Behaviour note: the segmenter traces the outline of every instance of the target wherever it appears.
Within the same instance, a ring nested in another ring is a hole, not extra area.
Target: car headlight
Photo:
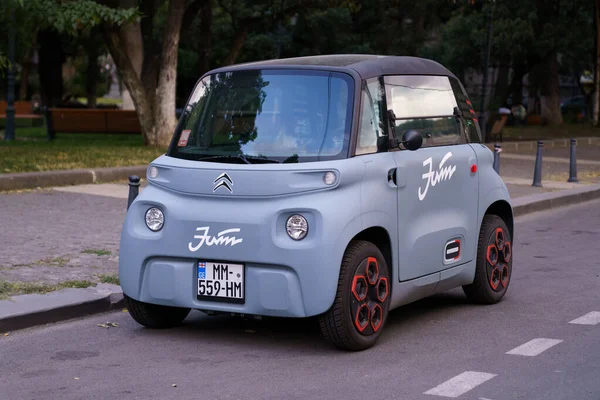
[[[148,209],[145,215],[145,221],[148,228],[153,231],[159,231],[163,227],[164,223],[164,216],[162,211],[155,207],[151,207],[153,208]]]
[[[307,221],[303,216],[299,215],[293,215],[288,218],[286,225],[286,229],[287,233],[292,239],[297,240],[301,240],[307,235],[308,229],[308,225]]]

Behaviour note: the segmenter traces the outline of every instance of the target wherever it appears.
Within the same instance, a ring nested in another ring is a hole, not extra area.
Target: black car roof
[[[368,55],[362,54],[341,54],[337,55],[328,55],[310,56],[268,60],[234,65],[218,68],[211,72],[221,72],[248,69],[248,68],[255,69],[266,67],[280,66],[291,67],[295,66],[302,67],[308,66],[319,67],[347,68],[355,71],[364,79],[370,78],[382,75],[390,75],[394,74],[403,75],[438,75],[455,77],[456,76],[441,64],[435,61],[423,58],[407,56]]]

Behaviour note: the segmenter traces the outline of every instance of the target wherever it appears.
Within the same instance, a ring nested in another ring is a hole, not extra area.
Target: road
[[[496,306],[475,306],[467,303],[461,291],[455,290],[391,311],[389,323],[376,347],[362,353],[344,353],[325,345],[313,321],[288,320],[246,321],[228,316],[212,317],[194,311],[179,329],[152,331],[138,326],[126,312],[117,312],[13,333],[0,339],[0,399],[343,399],[444,399],[440,395],[475,400],[541,399],[600,400],[600,269],[598,263],[600,232],[600,200],[586,204],[520,217],[517,222],[514,249],[514,275],[506,299]],[[103,328],[96,325],[110,321],[117,323],[117,327]]]

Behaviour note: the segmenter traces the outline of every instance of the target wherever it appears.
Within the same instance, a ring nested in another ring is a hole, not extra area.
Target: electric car
[[[365,55],[332,55],[272,60],[229,66],[209,71],[199,79],[182,113],[167,152],[148,164],[146,188],[134,199],[125,216],[120,245],[119,276],[129,313],[142,326],[162,329],[180,324],[193,308],[209,313],[298,318],[317,317],[324,337],[340,349],[356,351],[374,346],[383,331],[390,310],[440,292],[459,287],[473,303],[495,304],[505,296],[512,274],[513,209],[507,188],[493,168],[493,153],[482,143],[476,115],[465,89],[455,75],[436,61],[414,57]]]

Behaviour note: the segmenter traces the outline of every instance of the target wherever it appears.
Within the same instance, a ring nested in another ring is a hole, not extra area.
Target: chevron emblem
[[[221,174],[214,181],[215,185],[213,189],[213,193],[217,191],[219,188],[223,187],[227,189],[231,194],[232,192],[232,188],[233,182],[230,176],[225,172]]]

